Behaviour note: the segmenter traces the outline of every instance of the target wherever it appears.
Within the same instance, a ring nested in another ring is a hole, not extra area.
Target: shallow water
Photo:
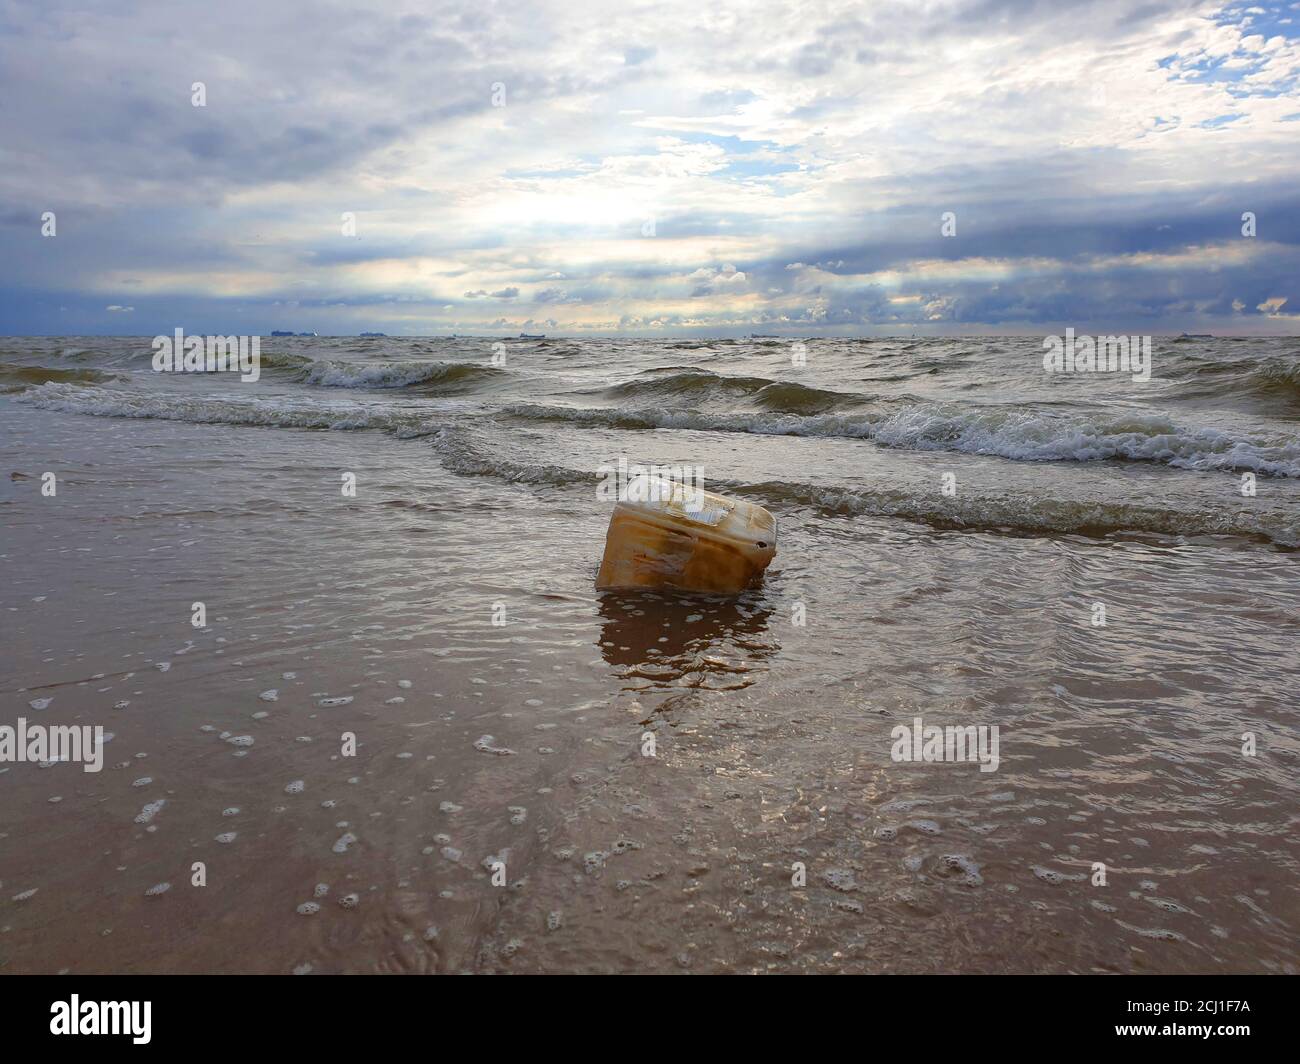
[[[1297,679],[1300,412],[1284,383],[1296,341],[1158,343],[1150,386],[1104,377],[1043,379],[1034,341],[812,342],[797,381],[784,344],[584,341],[508,344],[506,366],[491,367],[488,341],[268,340],[262,381],[151,373],[146,340],[5,339],[0,424],[7,469],[32,478],[2,481],[0,721],[100,724],[114,734],[98,775],[68,764],[0,766],[0,971],[1297,971]],[[764,583],[735,602],[593,591],[609,508],[596,495],[596,466],[619,459],[704,465],[706,487],[742,493],[777,513],[780,549]],[[1001,765],[896,763],[890,730],[919,716],[929,725],[998,725]],[[58,473],[57,497],[40,495],[43,471]],[[1241,473],[1254,471],[1258,495],[1240,495]],[[341,473],[356,473],[356,497],[341,494]],[[957,496],[940,493],[943,473],[956,473]]]

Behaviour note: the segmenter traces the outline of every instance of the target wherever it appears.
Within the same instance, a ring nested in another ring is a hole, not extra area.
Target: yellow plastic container
[[[630,482],[624,496],[616,503],[607,534],[605,552],[595,585],[599,589],[632,588],[665,588],[734,595],[757,581],[776,553],[776,521],[772,514],[760,506],[645,475]]]

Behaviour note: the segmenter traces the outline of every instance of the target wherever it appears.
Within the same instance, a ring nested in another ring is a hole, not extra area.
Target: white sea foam
[[[624,428],[666,428],[776,435],[867,439],[885,447],[932,451],[952,451],[1024,461],[1094,461],[1117,458],[1160,463],[1184,469],[1250,471],[1269,476],[1300,477],[1300,438],[1279,434],[1237,434],[1213,428],[1181,425],[1164,414],[1069,416],[1020,409],[918,404],[857,413],[810,415],[759,413],[717,413],[691,410],[575,408],[524,403],[508,406],[505,412],[518,417]]]

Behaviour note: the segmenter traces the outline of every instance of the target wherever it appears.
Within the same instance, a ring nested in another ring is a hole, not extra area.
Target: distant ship
[[[545,334],[531,334],[521,333],[518,339],[527,340],[545,340]]]
[[[386,334],[382,332],[362,332],[358,334],[361,337],[386,337]]]
[[[316,337],[319,335],[315,332],[299,332],[275,330],[269,334],[273,337],[291,337],[295,336],[306,337]]]
[[[776,334],[751,334],[751,339],[774,339],[779,338]]]
[[[1194,340],[1206,340],[1216,338],[1211,334],[1190,334],[1185,332],[1180,335],[1179,339]]]

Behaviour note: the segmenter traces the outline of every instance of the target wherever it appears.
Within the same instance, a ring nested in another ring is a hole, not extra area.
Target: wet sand
[[[522,484],[447,471],[420,438],[99,418],[31,409],[3,398],[1,722],[101,724],[113,734],[99,775],[68,765],[0,765],[0,972],[1296,972],[1299,968],[1296,703],[1300,593],[1293,554],[1231,545],[960,532],[794,504],[781,513],[781,548],[764,584],[735,603],[594,592],[607,514],[587,485]],[[891,762],[890,729],[919,715],[929,723],[1000,725],[1001,768]],[[57,498],[7,473],[59,473]],[[1092,628],[1089,606],[1106,600],[1109,626]],[[357,473],[357,497],[340,495],[340,471]],[[1259,757],[1241,756],[1242,732],[1258,734]],[[1094,861],[1107,863],[1107,886],[1091,885]],[[343,733],[357,735],[356,757],[341,755]],[[492,885],[491,860],[504,862],[505,886]],[[193,862],[206,865],[206,886],[191,886]],[[791,886],[794,864],[806,866],[807,886]],[[189,623],[202,600],[208,624]]]

